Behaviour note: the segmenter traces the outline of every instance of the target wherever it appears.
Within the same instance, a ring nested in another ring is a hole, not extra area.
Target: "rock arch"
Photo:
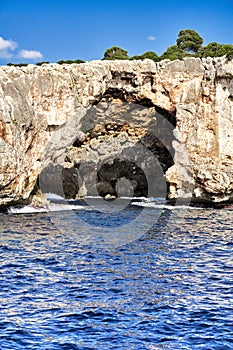
[[[119,89],[108,88],[103,94],[96,99],[80,121],[79,134],[69,149],[64,154],[62,162],[63,170],[57,164],[51,169],[51,164],[43,171],[40,180],[46,183],[46,192],[54,192],[54,173],[60,174],[60,181],[63,185],[57,185],[57,194],[62,194],[67,198],[73,198],[85,195],[99,195],[103,197],[136,196],[166,197],[168,184],[165,179],[165,173],[173,164],[174,150],[172,144],[174,139],[175,119],[175,111],[169,112],[160,107],[154,106],[152,102],[145,97],[141,99],[130,93],[126,94],[125,89]],[[51,190],[49,190],[49,177],[51,181]],[[46,176],[46,182],[41,179]],[[77,193],[73,192],[75,186]]]
[[[192,194],[192,200],[205,201],[212,203],[231,201],[233,188],[232,172],[233,166],[232,143],[233,134],[232,119],[232,61],[224,58],[202,59],[188,58],[171,62],[167,60],[156,63],[150,60],[138,61],[95,61],[77,65],[49,65],[20,67],[0,67],[1,84],[0,95],[1,116],[0,121],[0,145],[1,157],[0,172],[1,176],[0,189],[0,205],[19,203],[29,198],[41,172],[50,163],[66,167],[72,154],[72,146],[80,151],[88,147],[104,151],[98,144],[97,136],[85,141],[85,134],[89,131],[81,129],[89,113],[102,108],[107,102],[111,112],[114,106],[125,105],[135,106],[142,109],[138,115],[133,114],[132,120],[113,120],[117,127],[115,131],[110,128],[111,121],[105,124],[109,126],[108,134],[101,136],[115,139],[122,133],[129,144],[135,136],[134,144],[144,141],[149,143],[148,134],[162,130],[157,138],[167,149],[172,156],[174,164],[165,169],[166,179],[169,184],[169,198],[180,198]],[[150,124],[153,118],[140,116],[151,110],[162,116],[159,128]],[[166,125],[172,125],[172,133],[166,131]],[[147,135],[141,135],[142,130],[147,130]],[[129,131],[133,120],[134,130]],[[140,121],[141,132],[137,129]],[[123,131],[127,126],[129,133]],[[77,166],[74,162],[74,174]],[[173,137],[168,141],[170,133]]]

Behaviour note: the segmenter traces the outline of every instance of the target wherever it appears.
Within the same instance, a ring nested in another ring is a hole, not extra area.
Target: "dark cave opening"
[[[148,184],[147,179],[142,169],[136,164],[126,159],[119,159],[115,158],[111,163],[105,162],[97,172],[97,185],[96,183],[97,190],[100,196],[104,197],[109,194],[116,197],[127,196],[140,197],[147,197],[148,193]],[[118,181],[121,179],[122,181]]]
[[[63,165],[50,165],[42,171],[40,178],[40,187],[43,186],[43,191],[56,193],[68,199],[80,197],[80,188],[85,187],[84,195],[99,195],[103,197],[110,195],[116,197],[124,196],[143,197],[153,196],[160,197],[166,197],[170,186],[166,182],[164,174],[174,163],[174,150],[172,144],[174,137],[173,132],[176,126],[175,111],[171,112],[153,104],[150,99],[145,97],[141,98],[131,95],[123,89],[108,88],[106,92],[97,99],[81,121],[82,138],[78,137],[71,147],[78,154],[75,159],[66,151]],[[133,147],[119,145],[120,156],[111,153],[111,143],[114,137],[117,141],[123,135],[132,141]],[[93,160],[78,157],[80,151],[96,154]],[[107,158],[102,159],[98,152],[105,142]],[[93,144],[98,144],[94,149]]]
[[[149,98],[139,98],[129,94],[123,89],[109,88],[93,103],[93,107],[82,120],[82,131],[86,134],[82,140],[78,139],[73,144],[74,147],[91,147],[93,139],[105,138],[106,144],[111,137],[116,137],[120,134],[126,133],[130,137],[137,137],[136,146],[140,144],[148,150],[158,162],[159,166],[163,172],[163,177],[166,172],[174,163],[174,150],[172,144],[174,137],[173,132],[176,126],[175,110],[169,111],[153,104]],[[92,168],[87,165],[86,170],[83,175],[83,181],[87,183],[90,190],[87,194],[92,195],[95,188],[100,196],[104,197],[108,194],[112,196],[118,197],[117,188],[121,194],[126,196],[130,193],[136,197],[147,197],[149,193],[148,189],[151,185],[151,180],[148,184],[147,177],[153,178],[153,174],[151,174],[147,168],[147,175],[144,173],[145,169],[139,165],[144,161],[142,154],[140,161],[129,160],[119,157],[111,158],[111,154],[108,156],[112,159],[103,163],[96,176],[91,176]],[[161,195],[161,187],[157,184],[163,182],[161,178],[158,182],[154,173],[154,180],[157,185],[158,189],[153,191],[154,194]],[[147,116],[141,118],[150,108],[151,116],[150,121]],[[169,190],[169,184],[166,182],[166,196]]]

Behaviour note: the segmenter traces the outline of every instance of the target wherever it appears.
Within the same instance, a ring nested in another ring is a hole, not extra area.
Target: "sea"
[[[120,349],[193,350],[198,349],[233,350],[233,212],[231,208],[226,209],[194,208],[187,205],[168,206],[162,199],[148,198],[125,198],[111,202],[98,198],[87,198],[83,200],[70,202],[55,198],[51,205],[40,208],[29,206],[21,208],[10,208],[8,214],[0,214],[0,350],[29,350],[34,349],[49,350],[96,349],[101,350]]]

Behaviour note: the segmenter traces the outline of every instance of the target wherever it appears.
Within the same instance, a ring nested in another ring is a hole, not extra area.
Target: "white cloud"
[[[35,60],[43,58],[43,54],[42,56],[41,52],[34,50],[20,50],[19,55],[20,58],[27,59]]]
[[[151,35],[151,36],[148,37],[147,40],[152,41],[156,40],[156,37]]]
[[[0,38],[0,58],[8,58],[12,57],[12,53],[9,51],[13,51],[18,46],[17,43],[11,40],[6,40],[1,37]]]
[[[18,53],[18,54],[13,51],[18,47],[18,44],[12,40],[10,39],[6,40],[2,37],[0,35],[0,58],[5,59],[13,58],[17,58],[33,60],[41,59],[43,56],[40,51],[34,50],[20,50]]]

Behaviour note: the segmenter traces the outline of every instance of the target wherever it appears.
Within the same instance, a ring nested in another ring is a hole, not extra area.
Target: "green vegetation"
[[[49,64],[49,62],[47,61],[43,61],[41,62],[37,62],[36,65],[39,66],[43,65],[44,64]]]
[[[156,62],[159,61],[159,56],[153,51],[149,51],[144,53],[143,54],[138,56],[138,55],[131,57],[130,60],[138,60],[151,59]]]
[[[78,60],[61,60],[56,63],[61,64],[71,64],[75,63],[76,64],[84,63],[86,62],[80,59],[76,59]]]
[[[14,66],[19,67],[23,67],[28,65],[28,63],[20,63],[16,64],[12,63],[8,63],[7,66]]]
[[[84,63],[86,62],[80,59],[76,59],[78,60],[61,60],[55,63],[62,64],[71,64],[75,63],[76,64]],[[20,67],[27,66],[30,64],[26,63],[8,63],[7,66],[11,66]],[[44,64],[50,64],[50,62],[46,61],[43,61],[41,62],[34,63],[36,64],[34,65],[41,66]]]
[[[117,46],[113,46],[105,51],[104,55],[103,60],[117,60],[115,59],[125,60],[129,59],[128,53],[129,52]]]
[[[219,44],[215,42],[211,42],[206,46],[199,49],[196,56],[199,57],[219,57],[224,55],[229,56],[233,56],[233,45],[229,44]]]
[[[203,46],[204,39],[194,30],[188,29],[179,31],[175,46],[173,45],[167,48],[165,52],[164,51],[160,57],[153,51],[148,51],[140,55],[136,55],[131,57],[128,55],[128,51],[117,46],[110,47],[104,52],[104,56],[101,60],[139,60],[150,59],[156,62],[165,59],[174,60],[178,59],[182,59],[186,57],[198,57],[202,58],[209,57],[220,57],[225,55],[228,57],[233,56],[233,44],[220,44],[216,42],[210,42],[207,46]],[[75,60],[61,60],[56,63],[60,64],[74,64],[86,63],[81,59],[77,59]],[[8,66],[16,66],[20,67],[27,66],[29,63],[17,63],[19,64],[8,63]],[[39,66],[50,62],[39,62],[35,64]]]
[[[183,59],[185,57],[189,56],[189,54],[175,45],[172,46],[171,46],[160,56],[160,60],[167,59],[174,60],[179,59]]]
[[[109,60],[119,59],[142,60],[147,58],[151,59],[156,62],[165,59],[173,60],[178,59],[182,59],[186,57],[219,57],[225,55],[228,57],[233,55],[233,44],[226,44],[210,43],[206,46],[202,46],[204,41],[202,37],[195,31],[190,29],[180,30],[176,41],[176,45],[173,45],[167,48],[165,52],[159,57],[154,51],[148,51],[141,55],[137,55],[129,57],[127,51],[119,47],[115,46],[106,50],[104,54],[104,59],[111,59]]]
[[[192,54],[192,53],[196,53],[201,47],[204,41],[202,37],[195,31],[194,30],[186,29],[187,30],[182,30],[178,33],[178,37],[176,41],[177,45],[178,48]]]
[[[153,61],[157,61],[159,60],[159,56],[154,52],[152,51],[148,51],[141,55],[142,59],[152,59]]]

